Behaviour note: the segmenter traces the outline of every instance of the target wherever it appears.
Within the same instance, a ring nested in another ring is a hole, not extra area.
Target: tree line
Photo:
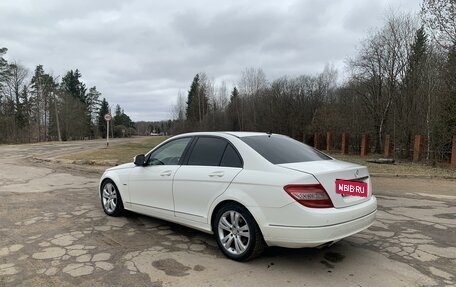
[[[173,120],[161,122],[140,122],[135,125],[120,106],[116,106],[110,135],[115,136],[157,133],[174,134],[187,131],[208,130],[233,130],[274,132],[286,134],[300,140],[306,135],[321,132],[331,131],[336,135],[347,131],[351,136],[350,144],[353,150],[359,149],[359,136],[366,133],[370,136],[372,147],[376,152],[382,152],[385,136],[390,135],[394,144],[395,155],[404,158],[410,157],[414,135],[419,134],[426,136],[426,160],[439,160],[448,158],[451,147],[451,137],[456,134],[456,21],[456,4],[454,0],[424,0],[419,17],[399,12],[388,15],[382,26],[368,34],[359,46],[353,57],[347,59],[342,81],[338,79],[338,71],[329,64],[320,73],[291,77],[285,75],[269,81],[261,68],[248,68],[242,71],[236,84],[230,87],[224,82],[216,84],[203,72],[195,75],[186,93],[179,92],[173,111]],[[95,86],[89,88],[82,82],[80,70],[70,70],[61,77],[46,72],[42,65],[38,65],[32,74],[17,62],[9,62],[4,58],[7,48],[0,48],[0,143],[31,142],[78,139],[104,137],[107,132],[103,116],[110,111],[110,105]]]
[[[42,65],[37,65],[30,78],[28,69],[16,62],[8,62],[4,57],[7,52],[7,48],[0,48],[0,143],[13,143],[36,142],[58,140],[91,139],[106,135],[106,123],[103,116],[111,111],[106,98],[100,99],[101,94],[95,86],[88,88],[81,80],[82,75],[78,69],[68,71],[63,77],[55,76],[45,71]],[[111,132],[113,136],[126,136],[134,134],[134,123],[117,104],[113,121],[114,125]]]
[[[261,68],[248,68],[242,72],[236,85],[228,92],[225,82],[217,85],[204,73],[198,73],[194,78],[186,95],[180,92],[172,113],[174,118],[172,129],[174,133],[199,130],[226,130],[259,131],[282,133],[301,140],[305,134],[331,131],[336,134],[346,132],[351,135],[351,149],[359,150],[359,135],[369,134],[373,151],[382,153],[385,135],[390,135],[394,145],[395,156],[403,158],[411,157],[414,134],[420,134],[426,137],[425,158],[430,161],[448,159],[451,149],[452,136],[456,134],[456,27],[455,20],[456,4],[454,0],[424,0],[419,18],[405,13],[391,13],[380,28],[372,32],[360,43],[355,55],[347,59],[344,81],[337,81],[337,71],[328,64],[321,73],[294,77],[285,76],[269,81]]]

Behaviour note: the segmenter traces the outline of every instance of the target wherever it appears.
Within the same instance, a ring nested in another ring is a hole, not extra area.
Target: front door
[[[185,150],[191,139],[191,137],[173,140],[161,146],[155,150],[148,156],[145,166],[136,166],[131,173],[129,178],[131,202],[134,210],[155,216],[167,217],[174,216],[174,207],[172,191],[172,182],[173,178],[180,166],[181,159]]]

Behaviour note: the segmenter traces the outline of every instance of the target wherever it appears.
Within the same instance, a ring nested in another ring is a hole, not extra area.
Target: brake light
[[[333,207],[333,204],[327,193],[321,184],[292,184],[284,186],[284,190],[294,199],[301,204],[307,207],[316,208],[329,208]]]

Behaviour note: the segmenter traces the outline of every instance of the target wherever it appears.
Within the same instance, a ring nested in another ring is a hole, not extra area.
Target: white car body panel
[[[274,226],[264,226],[261,229],[266,243],[270,246],[276,246],[292,248],[315,247],[327,244],[331,244],[344,238],[357,233],[367,228],[372,225],[375,219],[376,209],[374,211],[361,217],[353,219],[349,221],[333,225],[313,227]],[[374,196],[369,204],[373,206],[377,204]]]
[[[369,200],[372,193],[372,187],[367,168],[356,164],[335,160],[323,160],[321,161],[304,162],[296,163],[280,164],[280,166],[314,175],[316,178],[324,187],[336,208],[341,208],[361,203]],[[340,179],[351,180],[356,178],[363,179],[362,181],[368,183],[368,192],[367,197],[363,197],[351,196],[343,197],[339,194],[336,193],[335,179]]]
[[[150,211],[155,214],[162,214],[172,216],[174,215],[174,203],[172,191],[173,179],[176,172],[180,167],[179,165],[159,165],[153,166],[141,167],[137,166],[132,169],[129,176],[130,204],[141,209],[146,208],[151,209]]]
[[[269,246],[298,247],[312,247],[339,240],[369,227],[374,221],[377,208],[376,198],[372,194],[372,188],[367,167],[335,160],[325,160],[273,165],[239,138],[244,136],[265,135],[260,133],[206,132],[180,135],[163,142],[160,146],[176,138],[192,136],[213,136],[225,138],[236,148],[243,160],[243,168],[218,167],[210,166],[166,165],[140,167],[131,163],[108,169],[101,178],[100,185],[107,178],[112,179],[118,188],[124,202],[124,207],[129,210],[167,220],[211,233],[212,229],[211,223],[216,207],[228,201],[233,201],[244,206],[252,214]],[[334,208],[310,208],[300,204],[284,191],[284,186],[291,184],[322,184],[334,204]],[[335,179],[355,179],[361,178],[368,183],[368,197],[341,196],[335,193]]]
[[[102,176],[100,182],[100,187],[103,179],[109,178],[114,181],[120,193],[123,200],[124,206],[126,209],[130,209],[130,196],[129,191],[128,180],[131,169],[136,166],[132,163],[128,163],[113,167],[106,170]]]
[[[182,166],[177,172],[174,178],[173,185],[173,191],[176,217],[185,218],[189,220],[198,221],[204,223],[208,223],[208,216],[207,211],[216,198],[220,196],[228,187],[236,175],[243,169],[239,168],[212,166]]]

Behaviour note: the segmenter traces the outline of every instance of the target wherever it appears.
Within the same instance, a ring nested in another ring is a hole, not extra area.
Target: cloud
[[[405,0],[391,2],[355,0],[331,1],[290,0],[274,1],[226,1],[222,2],[204,1],[117,1],[101,0],[97,1],[18,0],[14,1],[0,1],[0,46],[9,48],[7,59],[16,60],[32,70],[39,64],[55,75],[62,75],[70,69],[79,69],[87,86],[96,86],[112,105],[120,104],[133,120],[157,120],[169,118],[172,104],[176,100],[178,91],[187,91],[195,74],[202,71],[217,82],[226,81],[229,86],[235,85],[242,70],[247,67],[261,67],[270,80],[285,75],[293,76],[320,72],[326,63],[332,63],[340,69],[346,57],[355,53],[355,47],[364,36],[368,28],[380,25],[384,19],[384,12],[394,4],[404,10],[418,10],[419,3]]]

